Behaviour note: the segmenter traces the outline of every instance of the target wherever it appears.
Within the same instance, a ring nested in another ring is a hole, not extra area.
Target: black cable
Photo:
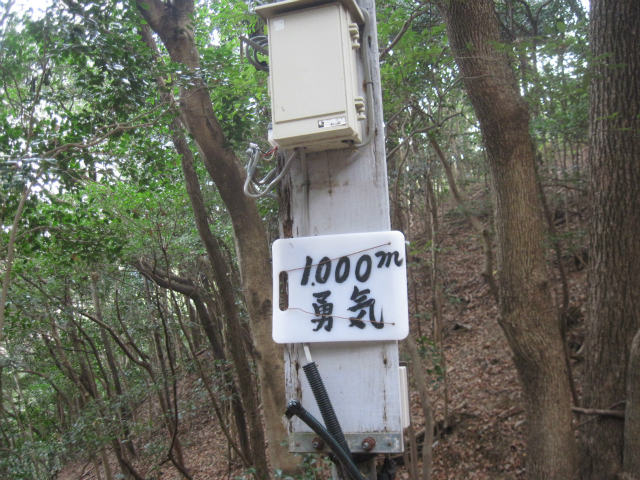
[[[342,464],[352,480],[366,480],[353,461],[348,451],[345,451],[339,443],[319,421],[312,415],[296,400],[291,400],[288,405],[285,414],[289,419],[295,415],[307,425],[318,435],[323,439]]]
[[[259,53],[268,57],[268,38],[264,35],[256,35],[250,38],[242,36],[240,38],[242,43],[246,44],[247,55],[247,59],[257,70],[269,71],[268,62],[259,59],[258,55]]]

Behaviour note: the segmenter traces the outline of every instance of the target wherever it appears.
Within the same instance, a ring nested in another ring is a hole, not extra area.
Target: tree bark
[[[211,232],[206,209],[194,163],[194,157],[183,131],[182,123],[176,118],[171,122],[170,130],[175,149],[180,154],[183,173],[187,192],[191,203],[197,229],[216,277],[215,283],[219,292],[220,302],[227,326],[224,330],[228,350],[231,354],[236,375],[236,382],[240,390],[241,398],[232,398],[236,419],[242,421],[237,423],[239,440],[246,458],[252,459],[258,478],[268,478],[268,470],[264,436],[257,399],[257,390],[253,385],[251,368],[242,336],[238,333],[242,331],[239,311],[235,301],[234,287],[231,281],[231,273],[224,258],[219,242]],[[157,56],[157,49],[147,25],[142,28],[143,39]],[[251,444],[247,449],[246,436],[247,432],[244,420],[245,415],[248,421]],[[171,94],[167,93],[162,96],[172,106],[174,102]],[[244,417],[238,410],[240,400],[244,408]],[[164,89],[164,82],[159,77],[157,81],[160,87]]]
[[[162,40],[173,61],[184,65],[192,72],[192,84],[181,87],[180,100],[180,109],[183,121],[199,147],[206,169],[215,183],[231,217],[242,279],[243,293],[246,301],[257,358],[257,368],[260,381],[265,430],[272,466],[287,472],[296,471],[299,460],[289,454],[283,442],[287,436],[282,419],[282,412],[285,407],[283,353],[282,348],[271,341],[271,266],[266,231],[254,201],[243,194],[244,174],[234,153],[228,145],[214,112],[212,103],[206,86],[197,72],[200,66],[199,55],[194,41],[191,17],[194,12],[193,0],[165,3],[158,0],[139,0],[137,4],[140,13]]]
[[[627,383],[627,395],[625,409],[624,442],[623,461],[624,472],[633,478],[640,479],[640,331],[639,329],[634,338],[632,343],[628,368]]]
[[[585,348],[585,377],[583,406],[587,408],[606,408],[625,399],[627,392],[628,365],[632,339],[640,327],[640,197],[640,53],[637,42],[640,17],[640,3],[635,0],[591,0],[591,38],[592,64],[590,127],[590,199],[592,207],[592,222],[590,228],[591,251],[589,255],[587,329]],[[617,418],[599,417],[585,426],[582,439],[582,479],[610,480],[621,472],[623,460],[624,423]]]
[[[242,334],[242,328],[239,312],[235,302],[234,289],[230,279],[231,273],[224,258],[217,239],[212,235],[207,220],[206,211],[192,157],[184,137],[180,138],[174,133],[174,142],[182,158],[182,165],[188,193],[190,197],[198,231],[205,246],[215,277],[224,316],[227,323],[224,336],[237,374],[237,382],[240,389],[242,401],[248,421],[251,446],[250,456],[256,468],[256,473],[259,478],[268,478],[268,469],[265,451],[265,440],[257,400],[257,393],[252,383],[252,375],[249,358],[246,354],[246,347]]]
[[[534,147],[529,132],[529,116],[526,105],[519,93],[515,77],[506,55],[498,46],[500,39],[497,17],[491,0],[450,0],[439,4],[447,24],[450,43],[480,124],[486,148],[496,202],[496,221],[500,324],[513,351],[515,364],[522,384],[527,408],[527,477],[531,479],[573,479],[575,474],[575,445],[570,407],[571,397],[567,368],[564,359],[560,327],[554,307],[546,269],[542,209],[536,188]]]

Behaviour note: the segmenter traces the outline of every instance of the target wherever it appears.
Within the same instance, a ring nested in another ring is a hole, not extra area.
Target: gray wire
[[[256,181],[254,178],[262,153],[256,144],[251,143],[247,150],[248,160],[245,168],[247,175],[244,185],[244,194],[253,198],[259,198],[269,194],[270,190],[281,181],[284,176],[288,171],[295,156],[295,149],[286,160],[280,173],[273,178],[277,169],[274,168],[261,179]],[[269,182],[266,187],[260,188],[263,184]]]

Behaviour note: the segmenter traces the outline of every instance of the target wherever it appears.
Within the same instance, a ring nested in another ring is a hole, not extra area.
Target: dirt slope
[[[436,432],[433,454],[433,476],[434,480],[488,479],[495,480],[524,478],[525,448],[523,439],[526,426],[520,388],[505,338],[497,322],[497,307],[481,277],[483,258],[479,240],[455,209],[451,209],[443,218],[441,260],[445,301],[444,310],[445,325],[444,348],[446,357],[449,398],[447,426],[444,421],[443,383],[436,373],[430,375],[432,401],[435,407]],[[181,384],[180,391],[187,414],[182,419],[181,439],[185,449],[186,463],[195,480],[237,478],[246,475],[236,463],[229,461],[229,454],[224,437],[194,379],[188,376]],[[419,251],[412,257],[411,270],[416,285],[410,287],[413,332],[429,337],[431,333],[430,311],[429,254],[425,246],[426,235],[417,235],[412,239],[412,248]],[[154,461],[150,456],[137,465],[149,480],[167,480],[181,478],[168,461],[153,469]],[[59,480],[96,479],[95,465],[84,460],[66,466],[58,476]],[[153,433],[140,438],[135,444],[140,452],[162,456],[162,446],[165,442],[159,424]],[[584,303],[584,272],[574,269],[569,273],[572,290],[572,304],[580,306]],[[417,393],[412,391],[412,419],[418,432],[423,422]],[[410,475],[405,467],[399,467],[396,478],[409,479]],[[156,415],[151,404],[141,416],[152,418]],[[433,369],[435,365],[427,353],[427,367]],[[115,459],[111,458],[112,470],[118,472]],[[571,332],[571,338],[579,338],[579,330]],[[401,358],[408,358],[401,346]]]

